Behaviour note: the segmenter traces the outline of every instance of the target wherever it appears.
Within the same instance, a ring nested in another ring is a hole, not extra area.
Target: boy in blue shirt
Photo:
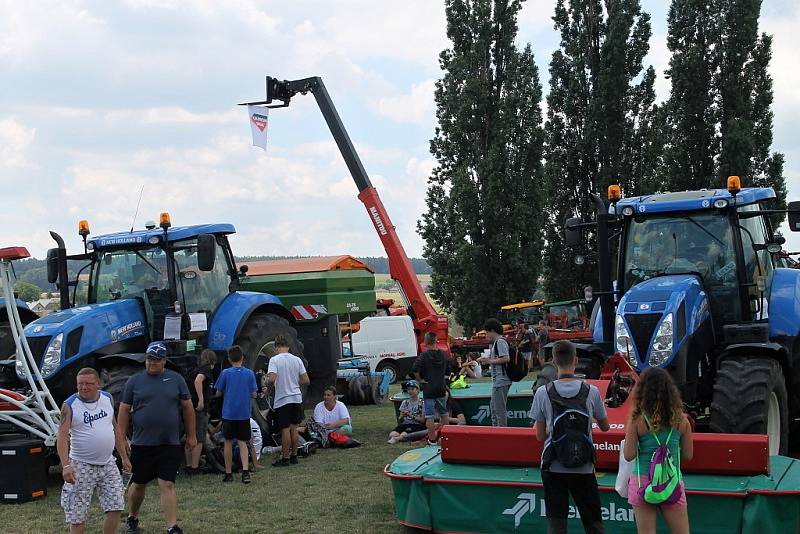
[[[223,397],[222,417],[223,422],[225,475],[222,482],[232,482],[232,444],[234,439],[238,440],[238,445],[242,468],[242,483],[250,483],[251,479],[249,470],[247,442],[251,439],[250,421],[251,407],[251,399],[256,396],[257,387],[254,373],[248,368],[243,367],[243,352],[237,344],[228,349],[228,357],[231,367],[224,369],[220,375],[215,385],[216,397]]]

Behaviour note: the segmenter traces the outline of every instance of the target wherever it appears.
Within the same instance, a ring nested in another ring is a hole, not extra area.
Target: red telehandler
[[[428,300],[377,191],[372,184],[341,120],[321,78],[313,77],[290,81],[266,77],[266,101],[250,102],[241,105],[266,105],[271,108],[288,107],[292,98],[299,93],[304,95],[309,92],[313,94],[325,120],[359,191],[358,197],[364,205],[383,245],[387,255],[392,279],[397,281],[406,303],[408,315],[412,317],[419,351],[423,350],[423,337],[428,332],[436,332],[438,348],[450,353],[448,338],[448,316],[436,312]]]

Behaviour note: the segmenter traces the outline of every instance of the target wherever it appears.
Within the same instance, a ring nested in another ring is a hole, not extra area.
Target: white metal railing
[[[10,328],[16,347],[16,363],[21,366],[30,390],[27,394],[21,394],[21,400],[0,391],[0,400],[14,407],[0,409],[0,421],[6,421],[44,440],[47,446],[55,446],[59,417],[59,409],[43,378],[26,339],[20,317],[15,302],[11,272],[11,263],[7,260],[0,260],[0,276]]]

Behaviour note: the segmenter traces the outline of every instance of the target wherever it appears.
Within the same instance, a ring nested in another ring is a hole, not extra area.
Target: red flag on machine
[[[249,105],[247,106],[253,141],[253,145],[261,148],[266,151],[267,143],[268,120],[269,108],[262,106]]]

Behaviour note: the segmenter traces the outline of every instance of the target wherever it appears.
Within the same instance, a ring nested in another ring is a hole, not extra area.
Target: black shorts
[[[139,446],[131,445],[132,482],[139,484],[146,484],[155,478],[166,481],[174,482],[183,456],[183,446],[177,445]]]
[[[288,428],[292,425],[299,425],[303,419],[303,411],[301,403],[290,403],[275,409],[275,420],[278,428],[282,430]]]
[[[417,423],[401,423],[395,427],[393,431],[400,433],[412,433],[426,430],[427,428],[425,425]]]
[[[235,439],[241,441],[248,441],[251,437],[251,428],[249,419],[245,420],[233,420],[223,419],[223,434],[226,440],[231,440]]]

